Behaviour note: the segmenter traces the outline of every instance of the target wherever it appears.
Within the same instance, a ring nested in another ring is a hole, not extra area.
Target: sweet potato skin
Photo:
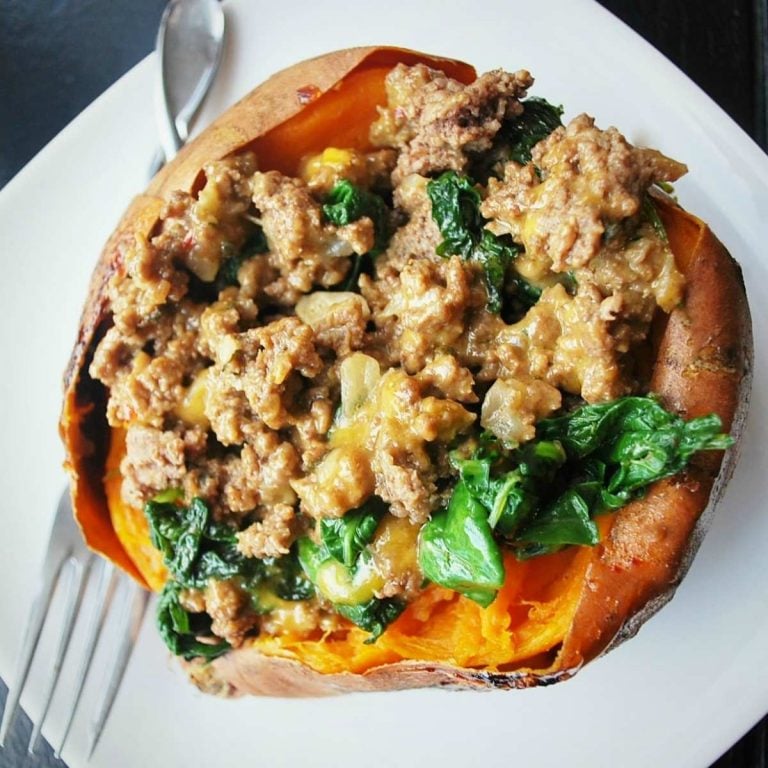
[[[246,694],[290,698],[317,697],[356,692],[390,691],[432,687],[469,690],[524,688],[556,683],[571,677],[575,669],[546,673],[529,671],[515,672],[490,672],[461,668],[445,664],[404,661],[375,667],[361,674],[352,673],[326,674],[320,673],[296,661],[266,656],[255,650],[245,647],[229,653],[208,664],[195,661],[182,663],[190,679],[203,692],[226,697],[234,697]]]
[[[185,661],[184,666],[193,682],[204,690],[222,695],[324,696],[343,692],[429,687],[474,689],[527,687],[554,683],[570,677],[584,664],[632,635],[674,592],[694,556],[736,459],[735,449],[725,458],[713,454],[697,457],[684,475],[656,483],[644,498],[618,511],[608,537],[595,548],[573,624],[553,664],[547,669],[488,672],[432,663],[402,662],[376,667],[364,673],[321,674],[293,660],[266,656],[246,646],[208,663]],[[133,237],[150,237],[162,214],[165,197],[175,190],[193,191],[200,187],[204,163],[247,149],[272,153],[282,132],[301,132],[308,99],[332,98],[339,85],[365,70],[421,61],[446,69],[457,79],[472,80],[475,72],[467,65],[391,48],[357,48],[306,61],[277,74],[239,102],[158,174],[144,194],[134,199],[103,252],[93,275],[76,344],[64,380],[65,395],[60,429],[66,448],[75,512],[89,546],[107,556],[142,583],[143,579],[113,531],[102,485],[108,438],[103,389],[87,372],[94,349],[111,320],[106,287],[111,276],[121,269],[121,252]],[[685,304],[673,312],[659,334],[650,386],[668,407],[688,418],[715,411],[727,429],[737,438],[746,413],[751,375],[752,348],[751,327],[744,286],[738,266],[704,223],[665,199],[657,202],[677,259],[688,280]],[[290,158],[273,155],[272,166],[289,171]]]
[[[738,445],[724,458],[720,453],[697,453],[684,474],[657,482],[642,499],[621,509],[606,541],[598,547],[585,582],[583,597],[559,660],[568,667],[587,661],[635,634],[641,624],[669,600],[688,569],[712,519],[714,509],[734,468]],[[685,272],[687,284],[684,305],[672,311],[656,353],[650,389],[661,396],[666,407],[688,419],[714,412],[721,417],[724,429],[738,439],[747,413],[751,383],[753,346],[749,309],[740,268],[705,223],[668,202],[657,200],[677,261]]]
[[[109,428],[106,419],[106,393],[104,387],[89,376],[88,369],[97,345],[110,323],[110,311],[107,289],[109,280],[121,267],[121,253],[127,242],[152,230],[163,210],[164,202],[159,198],[141,194],[133,200],[107,243],[94,269],[80,322],[77,340],[64,375],[64,397],[59,429],[65,448],[65,468],[69,475],[74,514],[88,547],[107,557],[146,588],[144,579],[118,540],[110,520],[103,483],[105,462],[108,450]]]

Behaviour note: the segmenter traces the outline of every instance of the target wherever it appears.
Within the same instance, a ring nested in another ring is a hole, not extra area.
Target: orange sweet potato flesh
[[[229,695],[248,693],[287,696],[326,695],[339,692],[441,686],[468,688],[523,687],[560,681],[631,634],[671,596],[693,557],[736,458],[732,450],[723,464],[722,455],[700,454],[682,476],[655,483],[644,498],[601,521],[602,543],[593,548],[576,548],[526,563],[507,560],[507,581],[493,605],[487,610],[447,590],[432,585],[414,602],[374,645],[364,645],[366,634],[354,628],[326,639],[259,638],[211,663],[184,663],[193,681],[204,690]],[[106,247],[94,273],[75,348],[65,379],[65,397],[61,423],[76,515],[89,546],[115,562],[144,585],[158,590],[166,577],[162,563],[150,544],[142,514],[125,506],[119,498],[119,461],[123,451],[122,435],[106,426],[104,389],[87,375],[90,358],[111,319],[105,284],[121,266],[121,250],[128,238],[151,236],[162,214],[164,199],[175,189],[194,191],[201,187],[204,163],[247,149],[256,151],[260,167],[295,174],[300,157],[332,145],[367,149],[369,126],[384,98],[384,76],[395,63],[426,62],[467,83],[476,77],[470,65],[393,48],[360,48],[328,54],[278,73],[227,112],[156,177],[145,194],[135,198]],[[687,280],[685,303],[658,324],[653,348],[651,387],[671,409],[688,418],[715,411],[736,436],[746,415],[752,356],[751,323],[739,267],[704,223],[661,196],[656,202],[677,261]]]
[[[106,460],[103,483],[112,527],[123,549],[138,570],[145,584],[153,591],[159,592],[165,583],[168,575],[161,553],[151,543],[148,521],[142,511],[130,507],[122,500],[122,477],[120,473],[120,463],[125,454],[125,432],[121,429],[112,429],[109,452]]]

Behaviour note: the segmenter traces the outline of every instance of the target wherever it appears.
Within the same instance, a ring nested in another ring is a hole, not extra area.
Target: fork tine
[[[88,749],[88,760],[92,756],[112,707],[116,695],[141,626],[149,597],[149,593],[130,580],[128,586],[119,625],[119,635],[122,639],[117,652],[111,674],[102,699],[96,714],[91,724]]]
[[[117,584],[118,574],[112,565],[107,560],[99,559],[98,567],[100,571],[97,592],[89,619],[84,648],[76,678],[75,688],[70,698],[67,721],[57,749],[54,754],[56,758],[60,758],[71,728],[80,700],[98,641],[105,623]]]
[[[54,662],[45,693],[42,714],[35,720],[28,746],[29,754],[35,755],[34,750],[50,707],[51,702],[59,679],[65,655],[69,646],[75,622],[81,606],[90,570],[94,560],[94,555],[90,555],[84,564],[74,558],[69,558],[67,563],[70,567],[72,574],[65,598],[65,603],[63,627],[54,658]]]
[[[28,676],[33,656],[40,638],[45,618],[49,609],[52,597],[61,572],[63,559],[55,569],[46,574],[39,584],[37,592],[33,601],[24,635],[22,646],[17,660],[16,672],[13,684],[9,686],[6,703],[0,728],[0,747],[3,747],[7,733],[16,713],[20,697]]]

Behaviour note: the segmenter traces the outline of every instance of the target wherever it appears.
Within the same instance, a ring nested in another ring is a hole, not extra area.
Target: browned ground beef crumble
[[[239,551],[251,558],[278,557],[320,518],[341,516],[376,494],[389,505],[389,514],[371,549],[383,584],[377,596],[413,595],[422,585],[415,555],[404,563],[390,552],[415,539],[419,526],[444,502],[454,473],[447,460],[448,449],[486,428],[510,446],[532,439],[536,422],[561,408],[564,393],[597,404],[641,389],[629,355],[646,337],[656,307],[669,312],[682,298],[683,281],[665,240],[640,213],[650,184],[677,179],[686,168],[653,150],[634,148],[613,128],[603,131],[582,114],[535,146],[531,163],[508,162],[480,188],[489,231],[513,237],[524,249],[513,268],[542,291],[540,300],[515,322],[488,311],[484,274],[476,263],[435,253],[442,236],[433,219],[426,181],[446,170],[468,173],[482,153],[491,152],[504,121],[519,114],[532,78],[527,72],[489,72],[466,86],[424,66],[397,66],[387,78],[388,105],[370,131],[375,151],[367,154],[341,148],[304,160],[299,179],[258,170],[258,158],[246,153],[205,166],[206,183],[197,197],[178,193],[169,201],[159,234],[127,249],[109,288],[115,323],[100,343],[90,373],[109,387],[108,422],[127,431],[127,451],[121,466],[124,501],[138,509],[160,491],[175,487],[206,500],[217,518],[237,524]],[[374,248],[374,224],[367,216],[340,228],[328,222],[321,207],[328,193],[341,178],[392,196],[394,232],[373,270],[342,290],[356,257]],[[180,600],[187,610],[211,614],[214,633],[237,646],[254,628],[274,632],[279,615],[258,616],[235,582],[212,580],[205,590],[185,590]],[[338,619],[320,603],[309,601],[292,618],[294,628],[333,628]],[[245,253],[260,230],[267,247],[241,260],[235,285],[216,284],[223,264],[234,254]]]

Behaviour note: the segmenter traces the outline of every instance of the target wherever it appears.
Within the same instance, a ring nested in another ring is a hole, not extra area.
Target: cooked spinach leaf
[[[484,268],[487,296],[487,305],[490,312],[498,314],[502,308],[504,280],[507,269],[521,249],[508,238],[503,239],[493,234],[488,229],[483,229],[481,238],[473,254],[472,259]],[[540,292],[524,280],[520,275],[515,275],[515,284],[520,295],[519,286],[523,284],[529,289],[524,295],[527,301],[532,295],[536,295],[535,301],[529,303],[529,307],[537,300]]]
[[[391,233],[388,207],[382,198],[378,195],[355,185],[347,180],[340,180],[333,188],[329,194],[323,206],[323,212],[327,220],[337,226],[345,226],[358,220],[363,217],[371,218],[374,226],[375,238],[374,246],[368,254],[374,258],[386,249]]]
[[[384,632],[388,625],[400,615],[406,606],[404,601],[393,598],[380,599],[375,598],[365,603],[356,605],[336,605],[335,609],[343,616],[361,628],[371,633],[370,637],[365,640],[365,644],[372,644]]]
[[[514,454],[516,466],[512,469],[504,468],[506,461],[505,453],[496,441],[486,437],[471,458],[463,459],[453,456],[452,462],[459,472],[459,480],[452,493],[448,508],[437,513],[422,529],[419,547],[419,563],[427,579],[462,593],[484,606],[490,605],[504,581],[503,557],[493,532],[507,539],[512,538],[539,509],[542,495],[566,460],[565,453],[559,443],[545,440],[525,445]]]
[[[342,600],[331,601],[336,612],[366,630],[372,632],[372,636],[367,642],[373,642],[402,611],[406,605],[401,601],[394,599],[383,599],[372,597],[373,589],[366,589],[365,580],[370,571],[370,556],[367,550],[363,550],[352,567],[347,567],[330,554],[325,544],[316,544],[305,537],[299,540],[299,560],[308,578],[316,585],[319,592],[323,594],[324,577],[330,570],[337,591],[349,590]],[[367,597],[360,601],[357,597],[357,593],[364,593]],[[361,575],[364,583],[359,583]]]
[[[724,450],[733,444],[732,438],[721,432],[722,427],[719,417],[713,414],[686,421],[667,410],[654,397],[626,397],[609,403],[583,406],[567,416],[542,421],[537,428],[537,437],[561,441],[569,457],[579,458],[592,457],[606,463],[605,497],[611,507],[620,506],[656,480],[676,474],[683,470],[695,452],[706,450]]]
[[[405,603],[400,600],[390,598],[384,599],[373,597],[375,574],[372,569],[372,558],[368,546],[387,507],[378,497],[374,497],[363,506],[337,519],[326,519],[321,522],[321,540],[319,544],[306,537],[298,541],[298,559],[308,579],[316,586],[318,591],[333,603],[334,610],[373,635],[365,642],[373,642],[404,609]],[[328,589],[329,581],[333,586],[332,594]]]
[[[280,599],[290,601],[299,601],[312,598],[315,594],[315,587],[307,577],[299,561],[298,554],[298,548],[295,543],[288,554],[278,558],[266,558],[262,561],[264,569],[257,579],[251,579],[251,583],[257,586],[264,585]]]
[[[428,181],[427,190],[432,206],[432,216],[440,231],[443,240],[437,247],[437,253],[442,256],[459,255],[466,260],[470,260],[480,238],[484,222],[479,211],[481,197],[472,180],[453,171],[447,171],[435,179]]]
[[[243,255],[237,254],[228,257],[222,263],[216,277],[217,289],[221,290],[226,287],[239,285],[238,274],[240,268],[247,258]]]
[[[569,488],[550,504],[540,511],[532,521],[516,534],[516,551],[519,558],[524,559],[556,551],[567,545],[596,545],[599,541],[599,532],[595,523],[591,518],[592,511],[588,502],[577,488]]]
[[[325,547],[314,542],[306,536],[299,539],[297,543],[298,547],[298,559],[301,566],[306,575],[311,582],[316,583],[319,571],[322,565],[330,559],[330,555]]]
[[[494,469],[494,465],[503,455],[499,444],[485,442],[470,459],[463,460],[452,457],[452,463],[459,471],[460,478],[474,498],[482,504],[487,511],[489,526],[500,534],[511,536],[522,522],[526,520],[538,505],[540,493],[538,489],[539,482],[551,483],[560,467],[564,464],[566,457],[560,444],[552,441],[540,441],[527,444],[514,453],[516,467],[510,470]]]
[[[228,579],[237,575],[252,576],[261,566],[261,561],[244,557],[237,549],[236,531],[232,527],[212,521],[208,506],[203,499],[196,497],[186,506],[171,502],[158,501],[156,497],[145,505],[144,511],[150,527],[150,535],[153,545],[163,553],[165,564],[174,580],[183,587],[204,588],[210,578]]]
[[[237,579],[240,587],[256,595],[264,589],[284,600],[303,600],[314,596],[314,588],[299,564],[295,547],[289,554],[279,558],[258,559],[245,557],[237,550],[237,531],[231,526],[214,521],[204,500],[195,497],[186,507],[180,503],[181,495],[176,489],[159,494],[145,505],[145,515],[149,523],[151,542],[163,555],[164,562],[170,574],[158,604],[157,623],[161,635],[171,651],[186,658],[197,656],[213,658],[229,649],[229,644],[216,638],[210,633],[210,619],[205,613],[191,614],[185,611],[179,601],[180,590],[187,588],[205,589],[211,579],[222,580]],[[196,639],[209,636],[217,642],[212,644]]]
[[[652,482],[681,472],[696,452],[703,450],[722,450],[732,445],[733,440],[721,431],[720,418],[712,414],[687,421],[666,410],[655,397],[623,397],[610,403],[583,406],[564,416],[539,422],[536,439],[558,441],[567,453],[569,485],[560,495],[543,508],[529,527],[519,533],[522,540],[535,543],[540,535],[540,544],[552,548],[569,542],[569,537],[596,538],[596,531],[589,527],[582,512],[585,504],[591,518],[604,511],[618,508],[640,495]],[[553,528],[561,531],[559,543],[551,537]],[[574,535],[573,530],[579,519],[582,525]]]
[[[156,621],[160,635],[171,652],[188,660],[199,657],[211,660],[227,652],[231,646],[227,641],[213,638],[210,631],[210,618],[205,614],[190,614],[182,607],[179,597],[181,586],[173,580],[169,580],[162,590],[157,604]],[[198,637],[212,637],[212,642],[202,642]]]
[[[514,118],[507,130],[511,146],[510,158],[521,164],[525,164],[531,161],[531,151],[537,143],[548,136],[553,130],[562,125],[561,118],[563,111],[562,106],[554,106],[542,98],[532,97],[522,102],[523,110],[522,114]]]
[[[333,187],[323,206],[323,212],[326,219],[336,226],[344,226],[367,216],[373,221],[375,237],[373,248],[365,255],[355,255],[352,267],[348,276],[338,290],[354,290],[357,285],[357,281],[365,263],[375,258],[386,249],[392,232],[391,230],[389,210],[385,202],[379,195],[359,187],[347,180],[341,180]]]
[[[686,421],[667,410],[654,397],[625,397],[610,403],[581,406],[568,415],[540,422],[535,440],[507,453],[494,439],[485,438],[471,458],[451,458],[460,475],[447,508],[437,513],[423,528],[420,543],[420,563],[427,578],[481,600],[493,600],[495,578],[499,583],[499,574],[484,570],[491,563],[501,563],[496,558],[497,545],[491,534],[501,537],[521,559],[541,555],[572,545],[595,545],[599,537],[594,517],[606,511],[616,509],[642,494],[653,481],[679,473],[698,450],[724,450],[734,441],[722,432],[719,417],[712,415]],[[482,590],[473,595],[475,584],[484,585]]]
[[[322,540],[330,555],[347,567],[352,567],[356,564],[358,556],[371,541],[382,517],[386,510],[386,504],[376,496],[372,498],[361,507],[346,513],[342,518],[326,518],[321,521],[321,534]]]
[[[488,511],[462,480],[457,484],[447,508],[436,513],[422,528],[419,539],[419,563],[425,577],[431,581],[459,592],[485,607],[493,601],[504,582],[504,570],[503,559],[499,545],[495,540],[488,519]]]
[[[216,277],[216,289],[221,290],[227,287],[239,285],[238,274],[241,267],[247,260],[260,253],[264,253],[269,250],[267,241],[262,229],[258,228],[239,252],[233,254],[231,245],[227,243],[222,243],[222,262]]]
[[[458,174],[454,171],[448,171],[427,183],[427,191],[432,207],[432,216],[444,240],[437,246],[437,253],[442,256],[459,255],[465,260],[473,261],[481,265],[484,271],[488,298],[486,303],[490,312],[497,313],[501,310],[504,281],[507,269],[522,248],[507,237],[499,237],[484,228],[485,222],[479,211],[481,199],[480,194],[469,177]],[[522,276],[517,279],[524,282]]]
[[[667,232],[651,196],[647,193],[643,199],[643,216],[652,226],[656,234],[664,243],[668,243],[668,239]]]
[[[508,280],[509,284],[514,286],[515,290],[514,295],[514,300],[522,310],[523,315],[529,309],[536,304],[541,296],[542,289],[529,282],[513,269],[509,271]]]
[[[152,501],[158,503],[172,503],[181,501],[184,497],[184,491],[180,488],[169,488],[153,497]]]

